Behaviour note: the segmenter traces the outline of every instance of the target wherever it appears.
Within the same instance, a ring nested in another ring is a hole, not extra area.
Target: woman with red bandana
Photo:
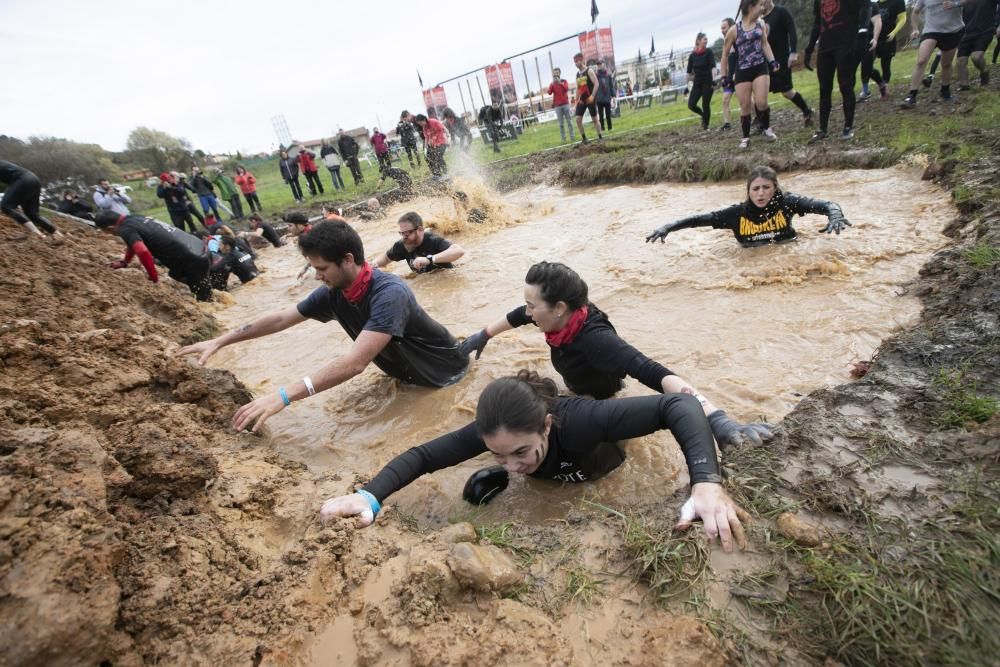
[[[336,320],[354,342],[348,351],[316,372],[262,396],[240,408],[232,420],[237,431],[247,428],[257,431],[267,419],[292,403],[340,384],[361,373],[371,362],[387,374],[409,384],[427,387],[444,387],[463,378],[468,366],[468,357],[459,353],[457,343],[446,328],[428,316],[401,277],[372,268],[366,261],[362,242],[357,232],[342,220],[324,220],[298,238],[300,250],[324,284],[297,305],[267,315],[214,339],[181,348],[177,355],[198,355],[200,365],[221,348],[234,343],[273,334],[311,319],[325,323]]]
[[[689,383],[621,339],[605,313],[588,300],[588,286],[576,272],[561,263],[541,262],[532,266],[526,275],[524,293],[526,305],[516,308],[506,316],[463,341],[458,350],[466,355],[475,350],[478,359],[490,338],[510,329],[534,323],[543,333],[550,348],[552,365],[573,393],[600,399],[610,398],[622,389],[624,376],[630,376],[656,392],[690,394],[699,400],[720,446],[728,446],[747,439],[756,444],[771,437],[770,429],[760,424],[742,425],[729,418],[704,397]]]

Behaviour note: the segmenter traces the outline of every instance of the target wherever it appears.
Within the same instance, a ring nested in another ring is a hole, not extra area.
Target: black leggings
[[[189,226],[192,233],[196,232],[197,228],[193,220],[189,211],[187,209],[180,211],[168,210],[172,222],[178,229],[185,230],[185,225]]]
[[[244,197],[246,200],[252,212],[258,211],[262,211],[262,207],[256,191],[249,193],[244,193]]]
[[[41,184],[37,177],[32,174],[25,174],[8,186],[0,202],[0,210],[21,225],[32,222],[43,231],[51,234],[56,232],[57,228],[40,214],[40,200]],[[24,214],[16,210],[20,206]]]
[[[297,176],[295,176],[290,179],[287,182],[293,194],[293,197],[296,201],[304,199],[301,187]]]
[[[323,187],[318,175],[318,172],[303,172],[306,178],[308,187],[312,195],[316,195],[318,189],[319,193],[323,193],[324,191]]]
[[[711,82],[697,84],[692,84],[688,101],[688,109],[702,117],[702,128],[707,129],[709,125],[711,114],[710,104],[714,89]],[[699,101],[701,105],[699,108]]]
[[[819,109],[820,131],[824,132],[828,130],[829,119],[832,108],[832,93],[834,77],[836,75],[843,102],[844,122],[845,127],[853,127],[856,102],[854,91],[856,62],[854,49],[851,45],[839,48],[820,52],[817,57],[817,74],[819,85]]]
[[[596,104],[599,116],[599,120],[602,130],[612,130],[612,114],[610,102],[598,102]]]

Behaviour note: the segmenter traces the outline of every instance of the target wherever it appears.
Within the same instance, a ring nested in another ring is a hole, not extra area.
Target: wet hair
[[[758,165],[752,169],[748,176],[746,185],[747,189],[747,195],[749,200],[749,192],[751,183],[758,178],[762,178],[771,181],[774,185],[776,192],[779,188],[778,176],[775,170],[765,165]]]
[[[520,433],[543,433],[545,429],[545,420],[558,396],[558,388],[553,380],[540,376],[537,372],[521,369],[514,377],[505,377],[494,380],[483,390],[478,402],[476,414],[476,424],[481,435],[487,436],[497,433],[500,429]]]
[[[588,303],[588,287],[586,283],[577,273],[562,263],[542,261],[530,267],[525,277],[525,283],[539,287],[542,299],[548,304],[553,305],[560,301],[564,301],[572,311],[580,308]]]
[[[423,221],[421,216],[417,213],[412,211],[404,214],[398,220],[399,223],[407,223],[412,224],[415,229],[423,226]]]
[[[427,122],[428,118],[423,114],[416,114],[418,115],[414,116],[414,121],[418,122],[423,121]]]
[[[95,225],[99,228],[104,228],[113,226],[118,223],[121,216],[116,212],[108,210],[102,210],[95,218]]]
[[[363,243],[359,235],[350,225],[342,221],[329,220],[320,222],[299,237],[299,246],[303,256],[318,256],[327,261],[340,265],[348,254],[351,254],[356,264],[360,267],[365,261]]]
[[[282,216],[282,221],[292,224],[308,224],[309,221],[307,216],[303,213],[298,211],[293,211],[287,213]]]
[[[707,37],[707,35],[703,32],[699,32],[696,37],[696,44],[703,39]]]
[[[235,236],[235,235],[232,229],[226,225],[223,224],[219,226],[219,233],[225,236],[231,237]]]
[[[236,247],[236,240],[234,236],[225,234],[220,238],[220,244],[229,245],[231,248]]]
[[[404,120],[409,114],[410,113],[406,110],[403,110],[400,115],[400,120]]]
[[[248,220],[252,221],[257,220],[255,221],[263,222],[263,220],[259,213],[255,212],[253,212],[248,216]]]

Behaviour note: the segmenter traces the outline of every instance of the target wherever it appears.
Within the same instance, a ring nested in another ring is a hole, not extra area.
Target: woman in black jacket
[[[304,198],[299,181],[299,166],[297,160],[290,157],[286,151],[281,151],[279,155],[279,167],[282,178],[286,184],[290,186],[294,199],[298,203],[304,202]]]

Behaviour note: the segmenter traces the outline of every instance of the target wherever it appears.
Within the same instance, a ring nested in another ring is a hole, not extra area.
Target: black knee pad
[[[506,489],[509,483],[509,474],[504,466],[496,465],[478,471],[471,475],[467,481],[463,491],[463,500],[475,505],[484,505],[491,501],[494,497]]]

